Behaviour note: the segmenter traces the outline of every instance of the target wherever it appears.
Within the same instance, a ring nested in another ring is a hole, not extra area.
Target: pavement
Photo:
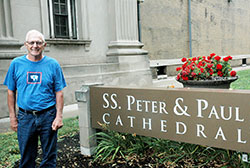
[[[182,88],[183,86],[183,85],[175,80],[175,76],[171,76],[169,77],[165,76],[165,78],[159,80],[155,80],[153,81],[153,85],[156,87],[161,87],[178,88]],[[78,109],[78,105],[76,104],[71,104],[73,105],[68,105],[64,106],[63,114],[63,118],[70,118],[75,117],[79,115]],[[10,119],[8,118],[2,118],[4,119],[0,119],[0,133],[8,132],[12,131],[10,128]],[[242,67],[236,67],[232,69],[236,71],[237,71],[250,69],[250,66],[240,66]]]

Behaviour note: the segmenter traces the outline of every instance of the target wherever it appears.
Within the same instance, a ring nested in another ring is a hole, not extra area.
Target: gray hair
[[[43,34],[42,33],[38,31],[33,29],[33,30],[28,31],[26,35],[26,41],[28,41],[30,35],[33,34],[38,34],[41,38],[43,42],[45,42],[45,38]]]

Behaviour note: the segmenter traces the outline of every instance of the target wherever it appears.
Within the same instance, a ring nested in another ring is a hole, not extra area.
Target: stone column
[[[3,38],[8,38],[13,37],[13,33],[11,25],[12,18],[11,17],[10,5],[10,1],[8,0],[0,0],[0,24],[1,22],[0,36],[1,38],[5,37]]]
[[[110,42],[108,46],[107,57],[107,62],[114,63],[118,63],[120,72],[121,71],[125,73],[119,79],[120,84],[139,86],[152,84],[152,77],[149,65],[148,55],[147,51],[142,49],[143,45],[138,39],[138,21],[137,4],[137,0],[109,0],[108,2],[109,12],[108,10],[109,16],[109,26]]]
[[[22,43],[20,43],[19,40],[15,39],[13,36],[13,27],[12,22],[11,7],[10,0],[0,0],[0,59],[9,59],[13,58],[21,53],[20,47],[24,44]]]
[[[109,15],[110,21],[109,25],[110,35],[111,39],[110,40],[109,49],[107,53],[108,58],[122,56],[132,56],[130,55],[136,56],[147,55],[148,52],[142,49],[143,44],[142,43],[138,41],[138,30],[137,9],[137,0],[109,0]]]
[[[22,54],[24,53],[20,50],[20,47],[24,44],[18,41],[20,40],[15,39],[13,35],[13,27],[12,22],[11,7],[10,0],[0,0],[0,66],[1,64],[0,71],[0,85],[2,82],[4,81],[2,81],[7,71],[9,63],[13,58]]]
[[[80,90],[75,91],[75,96],[78,103],[79,117],[80,137],[80,144],[81,154],[91,156],[93,153],[94,148],[95,150],[96,145],[96,141],[94,138],[90,138],[96,133],[96,130],[91,127],[91,122],[90,103],[90,87],[93,86],[102,85],[100,84],[84,84]]]

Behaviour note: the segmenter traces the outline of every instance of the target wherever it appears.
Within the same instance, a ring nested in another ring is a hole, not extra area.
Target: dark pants
[[[37,156],[38,142],[38,138],[40,138],[41,145],[43,153],[43,159],[40,165],[41,168],[56,168],[57,144],[57,131],[53,131],[51,127],[56,115],[56,110],[54,107],[53,109],[46,111],[41,114],[33,115],[19,110],[18,117],[18,130],[17,132],[19,145],[21,156],[20,164],[20,168],[35,168],[36,166],[35,160]]]

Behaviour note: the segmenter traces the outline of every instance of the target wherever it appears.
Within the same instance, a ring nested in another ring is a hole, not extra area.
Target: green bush
[[[214,161],[220,167],[244,167],[248,164],[242,162],[241,157],[242,153],[228,150],[220,149],[198,145],[178,142],[167,140],[142,136],[140,136],[133,134],[120,133],[115,131],[111,131],[106,125],[102,125],[104,129],[104,131],[96,133],[95,136],[97,140],[97,147],[95,150],[94,161],[99,162],[105,164],[111,164],[120,160],[125,160],[126,162],[130,162],[134,159],[153,158],[151,165],[155,166],[160,163],[160,164],[165,165],[189,164],[185,166],[192,167],[199,167],[213,164]]]

